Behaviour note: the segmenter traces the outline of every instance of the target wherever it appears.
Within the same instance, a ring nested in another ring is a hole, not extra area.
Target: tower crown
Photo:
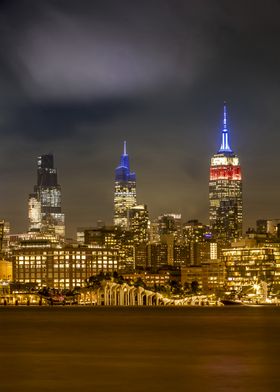
[[[123,154],[121,155],[120,166],[118,167],[123,167],[128,169],[129,170],[130,170],[129,157],[127,153],[126,146],[126,141],[124,141]]]
[[[129,157],[127,153],[126,141],[124,141],[123,153],[121,156],[120,163],[118,167],[116,168],[115,173],[115,180],[118,181],[134,181],[136,180],[135,175],[135,173],[130,171],[130,168]]]
[[[224,103],[223,122],[222,137],[222,141],[221,146],[218,152],[221,153],[230,152],[231,154],[232,150],[230,147],[229,140],[229,136],[227,124],[227,106],[225,101]]]

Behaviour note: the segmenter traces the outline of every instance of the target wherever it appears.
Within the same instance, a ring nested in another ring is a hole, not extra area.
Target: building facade
[[[277,270],[277,264],[275,254],[273,247],[255,246],[246,246],[242,247],[237,247],[222,250],[222,258],[225,263],[226,269],[226,290],[240,293],[245,290],[251,290],[256,285],[265,282],[270,286],[275,282],[275,274]]]
[[[0,220],[0,251],[3,252],[7,251],[9,247],[9,241],[10,227],[10,223],[4,220]]]
[[[224,103],[224,114],[221,146],[218,152],[211,158],[210,175],[209,187],[210,215],[210,227],[215,239],[223,243],[227,243],[242,236],[242,180],[241,169],[239,159],[230,147],[227,123],[227,107]]]
[[[129,157],[126,151],[126,142],[124,142],[124,150],[121,156],[120,164],[115,170],[115,178],[114,201],[114,225],[123,229],[128,229],[129,225],[129,210],[137,204],[136,199],[136,177],[135,173],[130,171]]]
[[[200,290],[205,294],[218,293],[224,290],[225,284],[226,274],[225,265],[223,261],[217,260],[208,261],[196,266],[194,265],[181,268],[181,283],[184,287],[185,284],[191,286],[192,282],[196,281]]]
[[[13,277],[15,282],[24,283],[35,283],[40,287],[45,286],[58,289],[73,289],[78,286],[81,287],[85,284],[86,279],[101,272],[111,272],[118,271],[119,261],[119,254],[118,249],[102,246],[98,247],[82,246],[73,247],[69,246],[59,248],[45,245],[41,246],[34,243],[19,249],[15,249],[12,253],[13,269]]]
[[[29,209],[28,213],[29,219],[29,231],[39,231],[46,232],[51,231],[64,238],[65,232],[65,217],[61,209],[61,188],[57,180],[57,170],[54,166],[53,154],[47,154],[38,157],[37,168],[37,183],[34,188],[34,192],[29,195]]]
[[[132,232],[134,244],[140,245],[141,244],[146,244],[149,240],[149,229],[150,225],[149,216],[147,208],[147,206],[142,204],[143,205],[137,205],[133,207],[129,210],[129,230]]]

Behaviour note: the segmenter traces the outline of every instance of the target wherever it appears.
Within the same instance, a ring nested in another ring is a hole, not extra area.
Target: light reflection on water
[[[8,308],[0,307],[0,384],[3,391],[109,391],[190,391],[280,391],[280,343],[279,338],[280,328],[280,307],[166,308],[112,308],[78,307]]]

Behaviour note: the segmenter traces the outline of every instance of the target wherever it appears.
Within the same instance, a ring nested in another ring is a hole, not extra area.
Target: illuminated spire
[[[227,107],[226,102],[224,102],[224,106],[223,123],[222,138],[222,142],[219,152],[232,152],[232,149],[230,148],[229,141],[229,137],[227,125]]]
[[[129,157],[127,153],[127,144],[125,140],[123,143],[123,152],[121,156],[120,163],[119,167],[122,167],[128,169],[126,170],[130,170],[129,159]]]
[[[129,156],[127,153],[127,144],[125,140],[123,143],[123,152],[120,159],[120,163],[118,167],[116,168],[115,173],[115,177],[116,181],[136,181],[135,173],[130,171],[130,167]]]

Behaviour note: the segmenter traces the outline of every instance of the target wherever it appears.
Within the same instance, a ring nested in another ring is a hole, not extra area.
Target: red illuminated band
[[[229,165],[231,166],[220,166],[210,167],[210,180],[224,180],[222,179],[231,180],[241,180],[241,171],[240,166],[233,166]]]

